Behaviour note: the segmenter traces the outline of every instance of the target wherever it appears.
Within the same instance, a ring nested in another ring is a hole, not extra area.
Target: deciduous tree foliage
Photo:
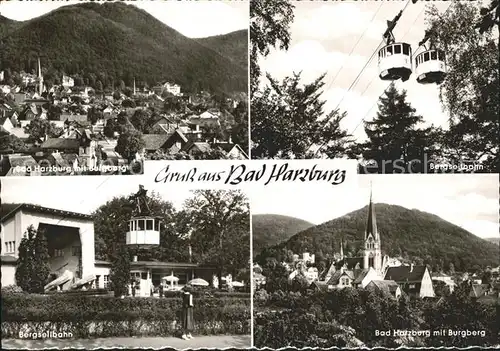
[[[238,270],[248,267],[250,258],[249,208],[248,200],[242,192],[238,191],[210,190],[198,190],[193,192],[193,197],[187,200],[185,204],[185,212],[191,228],[190,240],[193,250],[193,255],[198,262],[215,264],[221,267],[221,273],[230,273],[234,275]]]
[[[45,119],[35,118],[29,124],[24,127],[24,131],[29,135],[29,139],[34,142],[38,142],[43,141],[47,138],[55,138],[60,136],[62,129],[57,127],[55,124],[50,121]]]
[[[289,30],[294,18],[293,5],[289,0],[277,0],[273,1],[263,0],[250,1],[250,30],[251,50],[250,61],[251,83],[251,91],[252,95],[257,91],[261,72],[258,62],[259,56],[266,57],[269,53],[271,48],[276,47],[283,50],[287,50],[289,46],[291,38]]]
[[[323,152],[331,157],[343,157],[346,151],[345,145],[349,142],[349,134],[339,126],[346,113],[341,114],[336,110],[331,112],[324,116],[324,108],[325,101],[321,100],[322,89],[324,85],[324,74],[311,83],[303,85],[300,82],[302,76],[298,73],[279,82],[268,75],[269,85],[264,88],[262,92],[255,94],[252,98],[252,110],[251,114],[252,122],[252,158],[312,158],[317,155],[312,151],[311,146],[316,145],[328,145]]]
[[[135,155],[143,149],[145,145],[141,132],[131,127],[126,127],[117,140],[117,144],[114,150],[118,153],[123,157],[129,160],[134,159]]]
[[[450,114],[450,130],[446,135],[445,144],[448,158],[457,161],[469,160],[481,162],[487,172],[498,172],[498,166],[500,162],[498,154],[498,138],[499,124],[498,113],[500,106],[498,43],[498,35],[493,32],[494,25],[498,26],[498,22],[487,21],[488,16],[481,15],[476,5],[468,2],[458,2],[451,5],[450,10],[444,16],[440,15],[435,7],[431,7],[427,15],[430,29],[435,35],[433,40],[438,48],[445,50],[447,57],[447,76],[445,81],[441,86],[441,101]],[[477,30],[473,24],[483,20],[487,22],[482,30]]]

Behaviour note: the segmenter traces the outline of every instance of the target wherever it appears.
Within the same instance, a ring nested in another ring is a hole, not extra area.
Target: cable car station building
[[[45,290],[65,290],[83,288],[110,288],[110,280],[111,262],[95,260],[94,224],[91,215],[54,209],[36,205],[26,204],[2,204],[1,215],[1,239],[2,251],[1,260],[2,286],[15,285],[15,272],[18,256],[20,242],[26,235],[28,227],[32,224],[35,230],[39,229],[43,230],[48,242],[50,273],[51,281],[46,285]],[[162,262],[154,261],[140,261],[135,256],[131,263],[131,279],[138,282],[135,287],[135,295],[131,291],[132,287],[129,287],[130,295],[141,296],[149,296],[157,294],[158,288],[161,284],[165,290],[179,290],[189,281],[195,278],[201,278],[211,284],[217,273],[217,267],[203,266],[193,263]],[[160,222],[158,218],[140,215],[129,220],[129,231],[125,233],[127,245],[142,247],[158,245],[160,237]]]

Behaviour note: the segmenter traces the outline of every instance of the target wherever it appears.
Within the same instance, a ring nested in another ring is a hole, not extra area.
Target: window
[[[395,45],[394,48],[394,53],[397,54],[401,54],[402,50],[401,52],[401,45]]]
[[[159,222],[160,221],[156,220],[154,222],[154,229],[155,231],[159,231]]]
[[[72,256],[80,256],[81,254],[81,247],[79,246],[73,246],[72,249]]]
[[[141,279],[146,280],[147,278],[147,272],[143,272],[141,275]]]
[[[430,57],[429,52],[425,52],[427,53],[424,53],[424,60],[425,62],[429,61]]]
[[[95,286],[96,288],[100,288],[100,275],[96,275]]]
[[[105,275],[103,276],[103,280],[104,284],[103,285],[104,289],[107,289],[108,287],[109,279],[109,275]]]
[[[388,47],[387,48],[387,56],[391,56],[393,52],[393,48],[394,47],[390,46]]]
[[[443,51],[438,51],[438,59],[442,61],[445,61],[445,55]]]
[[[147,220],[146,223],[146,230],[153,230],[153,220]]]
[[[349,278],[341,278],[341,285],[344,286],[348,286],[349,284]]]
[[[436,51],[432,51],[431,54],[431,60],[437,60],[437,53]]]
[[[145,230],[145,220],[138,220],[138,230]]]
[[[415,288],[415,284],[410,284],[409,287],[410,289]]]
[[[64,253],[62,249],[54,249],[54,253],[53,257],[64,257]]]
[[[407,55],[411,55],[411,50],[410,45],[407,44],[403,44],[403,54]]]

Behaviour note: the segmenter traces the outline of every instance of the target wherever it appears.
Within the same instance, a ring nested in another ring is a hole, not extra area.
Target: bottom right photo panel
[[[357,187],[334,187],[316,192],[294,188],[272,189],[253,193],[251,197],[253,248],[253,341],[256,348],[309,347],[492,347],[499,346],[500,310],[500,255],[498,174],[464,175],[388,175],[360,176]]]

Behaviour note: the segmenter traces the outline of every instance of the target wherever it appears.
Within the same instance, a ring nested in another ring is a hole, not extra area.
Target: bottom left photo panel
[[[1,180],[1,271],[2,297],[1,328],[3,349],[89,348],[109,348],[124,347],[193,349],[198,348],[249,348],[251,344],[250,212],[248,196],[241,190],[221,190],[191,189],[156,184],[145,176],[121,177],[99,177],[84,176],[70,178],[48,177],[10,178]]]

